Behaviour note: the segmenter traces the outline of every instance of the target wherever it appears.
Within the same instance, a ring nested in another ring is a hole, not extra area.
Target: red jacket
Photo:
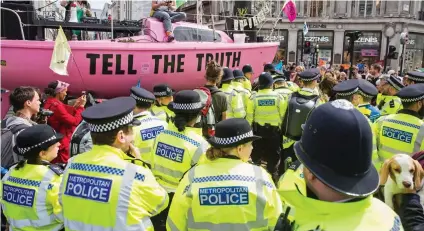
[[[77,107],[77,108],[67,105],[55,98],[50,97],[46,100],[44,108],[53,111],[54,113],[50,118],[49,116],[47,123],[52,127],[58,132],[65,136],[60,143],[62,144],[59,149],[58,156],[51,163],[67,163],[69,156],[69,148],[72,134],[78,125],[82,120],[81,114],[85,107]]]

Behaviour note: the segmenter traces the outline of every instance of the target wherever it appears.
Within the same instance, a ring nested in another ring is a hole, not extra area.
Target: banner
[[[264,7],[254,16],[250,18],[246,19],[242,19],[238,20],[236,18],[234,21],[234,30],[237,31],[239,30],[243,31],[245,26],[250,26],[248,27],[252,29],[253,27],[258,26],[261,24],[266,20],[266,16],[270,14],[271,10],[270,9],[270,2],[264,1]]]
[[[54,49],[52,55],[50,66],[50,69],[54,72],[60,75],[68,75],[67,68],[68,63],[71,53],[71,49],[69,45],[65,34],[61,26],[60,26],[57,37],[55,41]]]
[[[291,0],[287,0],[283,7],[283,11],[287,16],[290,22],[292,22],[296,19],[297,13],[296,7],[295,3]]]

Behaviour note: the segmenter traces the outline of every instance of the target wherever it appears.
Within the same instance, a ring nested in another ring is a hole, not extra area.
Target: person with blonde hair
[[[271,177],[264,168],[248,163],[253,147],[251,143],[260,138],[254,135],[249,123],[244,119],[232,118],[219,122],[216,126],[216,134],[208,140],[211,146],[205,154],[209,161],[196,166],[190,169],[181,181],[175,193],[167,221],[167,230],[274,230],[278,218],[282,212],[282,205]]]

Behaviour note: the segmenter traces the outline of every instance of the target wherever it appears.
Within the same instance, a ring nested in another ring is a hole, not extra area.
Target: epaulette
[[[51,170],[59,176],[61,176],[64,172],[64,168],[62,166],[54,164],[50,164],[49,167]]]
[[[301,162],[297,160],[297,161],[294,162],[289,165],[288,169],[290,169],[294,171],[296,171],[299,167],[301,164]]]
[[[151,169],[151,165],[143,161],[144,160],[133,158],[135,159],[124,159],[126,160],[130,160],[132,164],[134,164],[140,166],[140,164],[137,163],[141,163],[141,166],[145,167],[146,168]]]
[[[390,108],[394,108],[395,106],[394,100],[393,99],[389,102]]]

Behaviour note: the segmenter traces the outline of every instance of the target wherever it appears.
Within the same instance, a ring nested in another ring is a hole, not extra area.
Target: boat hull
[[[140,81],[142,87],[151,90],[154,85],[162,83],[167,83],[176,90],[189,89],[203,85],[205,81],[204,75],[207,61],[214,59],[223,66],[227,66],[231,68],[240,68],[246,64],[252,65],[257,76],[262,71],[264,63],[272,60],[277,49],[278,43],[248,43],[244,44],[226,43],[201,43],[197,42],[175,43],[126,43],[105,41],[69,42],[72,52],[68,65],[69,76],[56,75],[49,67],[54,45],[53,41],[23,41],[3,40],[1,46],[1,60],[2,88],[10,90],[19,86],[35,86],[42,89],[47,86],[50,81],[60,80],[70,83],[69,93],[78,95],[82,91],[91,91],[98,97],[110,98],[129,94],[129,88],[135,85]]]

